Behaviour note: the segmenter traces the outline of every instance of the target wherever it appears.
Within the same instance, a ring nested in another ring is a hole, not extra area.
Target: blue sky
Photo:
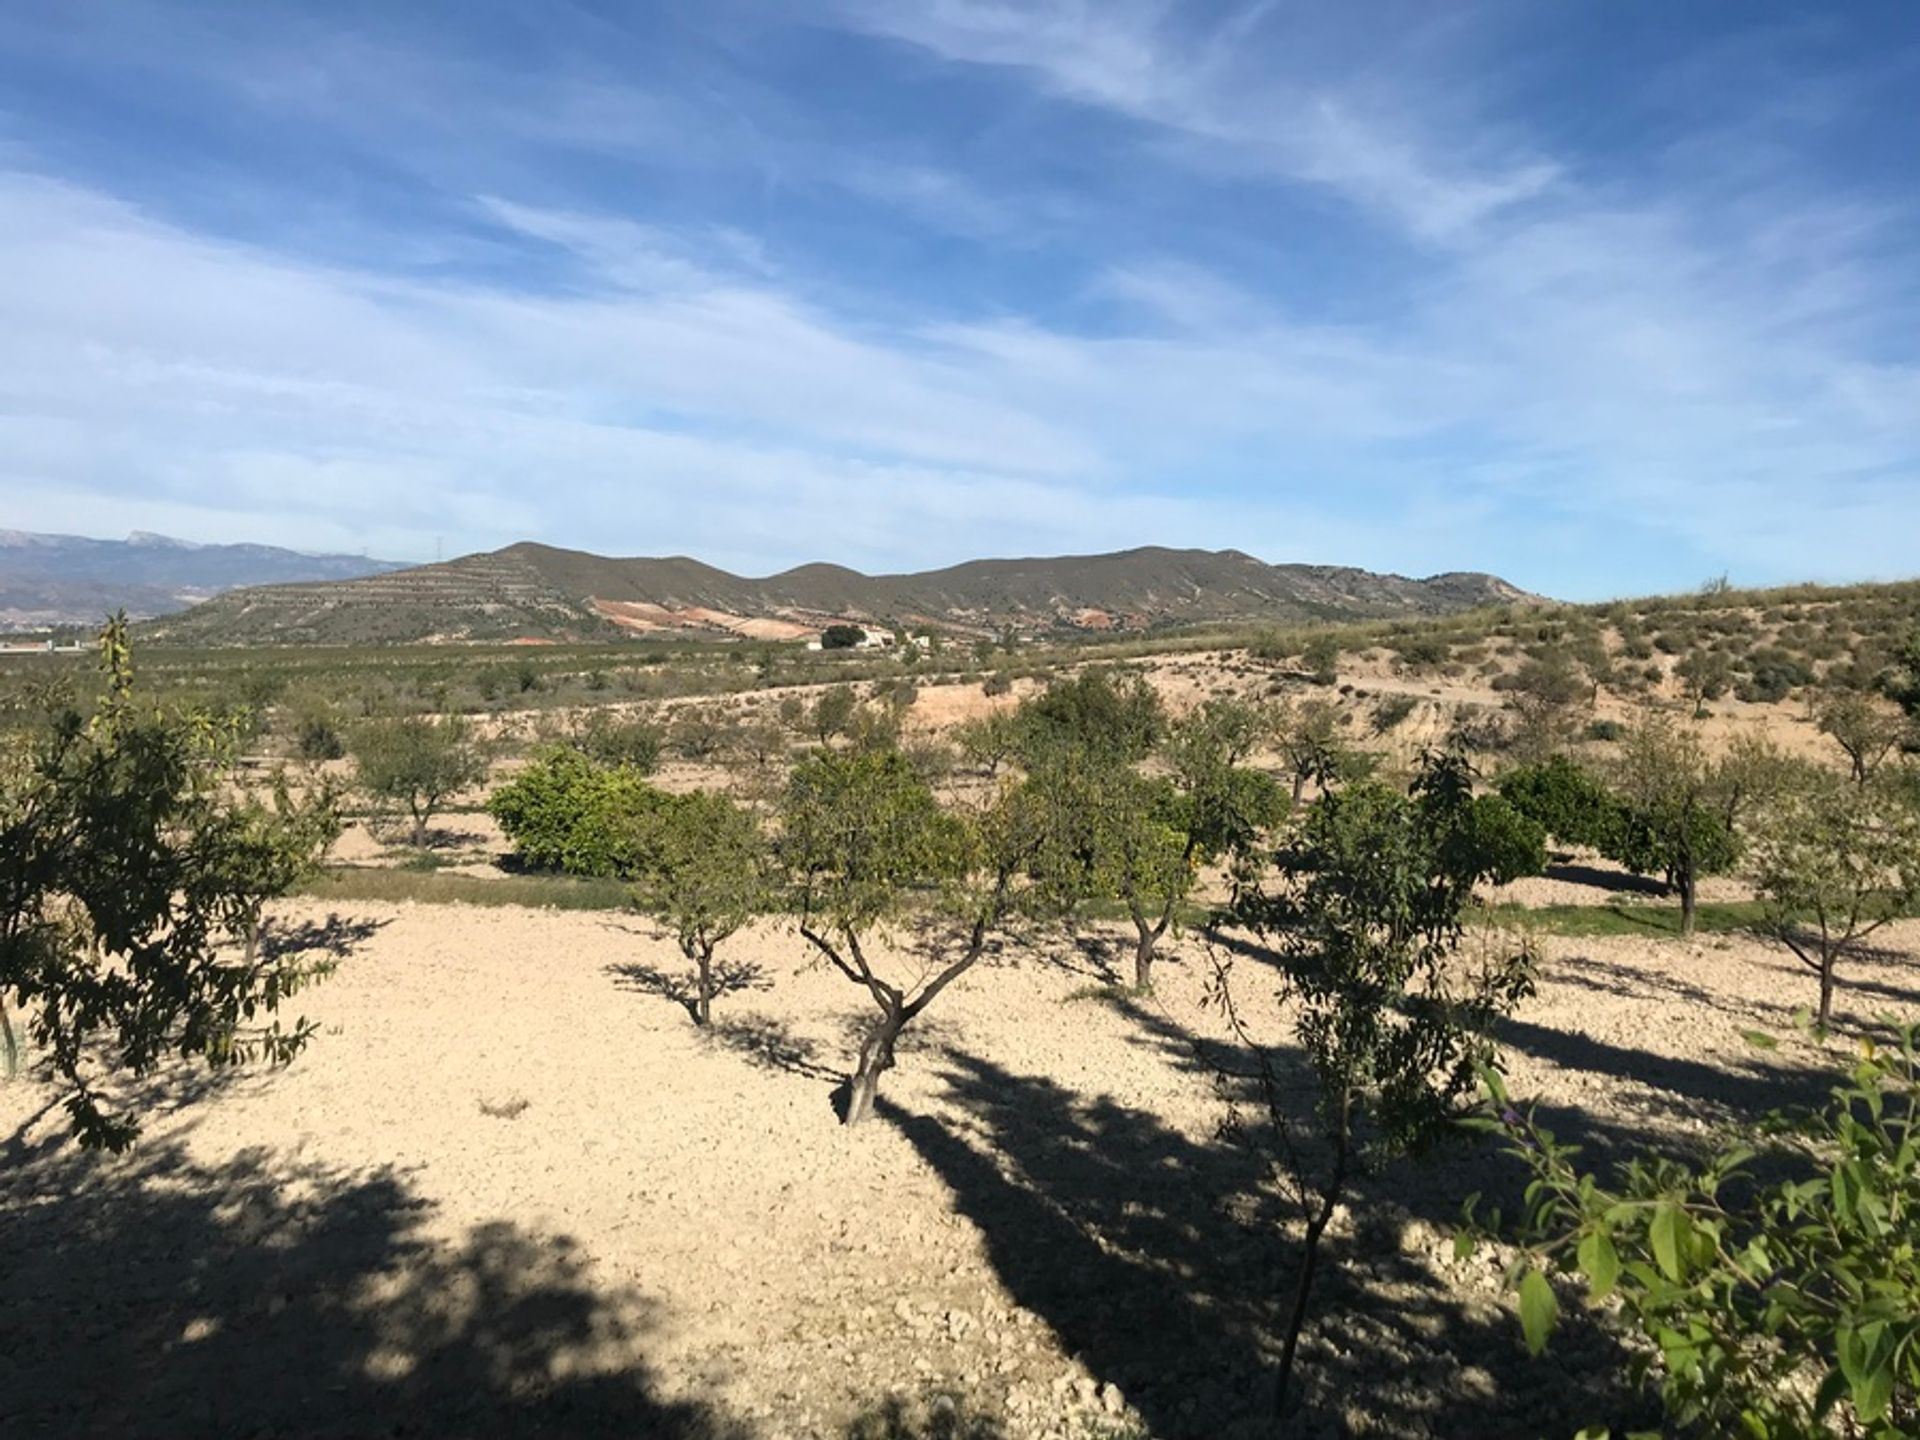
[[[1724,571],[1743,584],[1920,573],[1920,9],[1909,3],[1146,3],[1142,0],[900,0],[195,4],[77,0],[0,8],[0,525],[113,536],[133,529],[424,559],[534,538],[614,554],[687,553],[755,574],[818,558],[879,570],[1163,542],[1421,574],[1474,567],[1568,598],[1685,588]]]

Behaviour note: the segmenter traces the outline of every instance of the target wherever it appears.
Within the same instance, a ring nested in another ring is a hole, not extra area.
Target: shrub
[[[1341,649],[1338,639],[1331,634],[1323,634],[1309,641],[1301,652],[1301,662],[1312,682],[1318,685],[1327,686],[1335,684],[1338,679],[1338,665]]]
[[[647,783],[637,768],[600,766],[573,748],[555,747],[547,749],[508,783],[496,789],[486,805],[523,861],[531,867],[587,876],[635,876],[645,862],[649,824],[662,803],[662,793]]]
[[[1376,734],[1385,734],[1396,728],[1411,715],[1419,703],[1417,697],[1405,694],[1389,694],[1383,696],[1376,706],[1372,720],[1373,729]]]

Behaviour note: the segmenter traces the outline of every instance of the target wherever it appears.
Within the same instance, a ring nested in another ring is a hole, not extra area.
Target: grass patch
[[[1486,907],[1481,913],[1499,925],[1531,928],[1546,933],[1574,938],[1672,936],[1680,935],[1680,909],[1678,905],[1617,905],[1528,907],[1508,905]],[[1751,929],[1763,918],[1764,906],[1759,902],[1720,902],[1698,904],[1696,911],[1696,930],[1700,933],[1729,933]]]
[[[631,908],[630,891],[624,882],[611,879],[587,879],[553,875],[514,876],[497,879],[468,875],[367,867],[343,867],[328,870],[303,885],[296,893],[327,900],[527,907],[580,911],[616,911]]]

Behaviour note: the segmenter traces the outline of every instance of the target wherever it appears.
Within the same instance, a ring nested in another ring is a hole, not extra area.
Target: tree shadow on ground
[[[291,921],[278,917],[269,917],[260,927],[259,946],[261,955],[268,960],[278,960],[305,955],[319,955],[331,960],[343,959],[392,921],[343,917],[331,912],[324,921]]]
[[[1658,878],[1571,861],[1550,863],[1540,872],[1545,878],[1616,893],[1656,896],[1669,896],[1672,891]]]
[[[1645,998],[1650,994],[1658,994],[1712,1011],[1727,1012],[1731,996],[1689,982],[1666,968],[1644,968],[1587,956],[1555,954],[1550,963],[1552,981],[1625,998]],[[1754,1002],[1750,1007],[1756,1015],[1772,1013],[1778,1008]],[[1777,1013],[1790,1017],[1789,1009]]]
[[[1564,1349],[1597,1369],[1574,1380],[1559,1361],[1528,1362],[1506,1310],[1451,1287],[1421,1244],[1407,1244],[1404,1223],[1362,1224],[1332,1240],[1297,1376],[1299,1408],[1276,1430],[1272,1391],[1280,1308],[1298,1256],[1281,1200],[1268,1183],[1263,1159],[1248,1147],[1195,1140],[1143,1112],[1065,1090],[1046,1078],[1019,1075],[978,1056],[950,1050],[943,1075],[960,1119],[914,1114],[884,1097],[879,1109],[953,1189],[956,1207],[979,1229],[999,1278],[1019,1304],[1041,1316],[1098,1381],[1118,1385],[1153,1435],[1172,1439],[1239,1434],[1340,1435],[1366,1425],[1376,1434],[1519,1437],[1572,1429],[1606,1410],[1595,1379],[1621,1360],[1605,1337],[1574,1315]],[[1373,1197],[1363,1190],[1354,1196],[1356,1212],[1370,1212]],[[1517,1378],[1497,1384],[1495,1370]]]
[[[839,1084],[845,1081],[846,1073],[822,1062],[819,1057],[820,1047],[813,1040],[796,1034],[785,1024],[766,1016],[755,1015],[744,1017],[718,1017],[708,1028],[707,1035],[712,1043],[741,1056],[758,1067],[780,1071],[813,1081]]]
[[[679,1005],[693,1018],[698,1019],[698,978],[690,961],[683,969],[669,972],[644,962],[623,962],[607,966],[607,973],[615,978],[621,989],[657,996]],[[753,961],[716,960],[713,966],[713,997],[716,1002],[731,994],[772,989],[772,981],[764,966]]]
[[[453,1243],[429,1235],[429,1209],[397,1171],[343,1174],[255,1149],[213,1166],[193,1160],[178,1143],[156,1143],[121,1159],[36,1143],[21,1128],[0,1182],[0,1434],[88,1437],[556,1435],[728,1440],[748,1432],[704,1405],[661,1399],[641,1349],[659,1316],[639,1291],[596,1289],[570,1241],[497,1222],[475,1226]]]

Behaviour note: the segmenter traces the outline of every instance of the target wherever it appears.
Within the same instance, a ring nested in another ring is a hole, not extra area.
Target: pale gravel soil
[[[771,985],[725,996],[711,1038],[626,965],[679,974],[676,951],[639,918],[502,909],[363,905],[339,974],[298,1001],[323,1031],[292,1069],[226,1078],[180,1109],[159,1103],[133,1156],[87,1162],[61,1146],[39,1082],[0,1089],[0,1434],[12,1435],[696,1434],[707,1421],[763,1436],[833,1435],[861,1405],[930,1385],[964,1394],[1018,1435],[1089,1434],[1112,1405],[1163,1436],[1258,1432],[1263,1297],[1284,1277],[1288,1255],[1250,1161],[1215,1138],[1224,1104],[1194,1046],[1219,1030],[1198,1002],[1205,961],[1191,941],[1148,1003],[1069,997],[1103,978],[1101,934],[1013,947],[940,999],[886,1083],[883,1114],[856,1132],[839,1127],[830,1100],[865,999],[770,927],[730,947]],[[1591,1338],[1529,1363],[1482,1259],[1456,1268],[1445,1235],[1465,1193],[1505,1183],[1485,1158],[1458,1155],[1370,1186],[1336,1244],[1365,1261],[1313,1333],[1304,1435],[1532,1436],[1618,1415],[1590,1384],[1606,1357]],[[1549,941],[1544,988],[1508,1029],[1514,1087],[1559,1129],[1600,1143],[1698,1140],[1732,1115],[1797,1098],[1805,1056],[1752,1051],[1739,1030],[1784,1027],[1813,984],[1757,941],[1712,936],[1693,943]],[[1858,968],[1841,997],[1843,1026],[1889,1005],[1920,1009],[1920,967],[1896,955]],[[291,906],[282,928],[330,919],[312,906]],[[1906,925],[1887,948],[1920,950],[1920,925]],[[1270,1020],[1246,961],[1242,996]]]

